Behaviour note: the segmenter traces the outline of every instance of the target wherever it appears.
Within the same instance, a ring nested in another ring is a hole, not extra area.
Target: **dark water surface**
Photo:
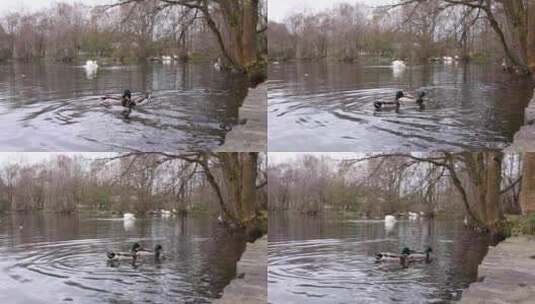
[[[223,143],[227,127],[237,123],[238,110],[247,92],[247,82],[243,77],[215,71],[210,65],[182,64],[155,64],[101,67],[96,74],[87,74],[85,69],[79,65],[40,63],[28,64],[16,63],[0,66],[0,147],[4,150],[93,151],[127,150],[160,151],[181,150],[185,151],[213,149]],[[100,97],[107,94],[120,94],[127,88],[134,92],[152,92],[154,97],[152,102],[136,109],[127,120],[122,117],[122,106],[105,107],[100,104]]]
[[[459,299],[464,288],[477,279],[477,267],[487,252],[488,240],[480,235],[463,229],[462,221],[419,220],[414,222],[404,221],[397,222],[391,229],[386,229],[384,221],[365,221],[347,218],[327,217],[308,217],[281,213],[270,216],[269,235],[269,249],[268,294],[270,303],[371,303],[450,303]],[[409,268],[404,269],[397,263],[386,263],[376,264],[374,255],[381,251],[398,252],[405,246],[415,249],[422,249],[426,246],[432,246],[434,260],[429,264],[411,264]]]
[[[523,123],[523,112],[532,94],[532,84],[503,72],[496,65],[424,65],[408,67],[404,72],[396,72],[388,65],[319,63],[290,63],[270,65],[269,72],[270,81],[268,97],[269,139],[269,151],[395,151],[465,150],[502,148],[512,141],[514,135]],[[425,111],[412,104],[402,106],[399,113],[392,111],[376,112],[373,106],[375,101],[393,101],[397,90],[412,92],[420,88],[428,93]]]
[[[36,304],[41,303],[209,303],[221,295],[223,289],[235,275],[237,261],[246,246],[242,239],[230,235],[211,218],[153,218],[139,219],[132,225],[125,225],[122,219],[48,215],[0,217],[0,303]],[[136,240],[146,247],[161,243],[168,257],[160,264],[149,259],[136,267],[124,262],[117,267],[107,265],[106,251],[110,249],[126,251]]]

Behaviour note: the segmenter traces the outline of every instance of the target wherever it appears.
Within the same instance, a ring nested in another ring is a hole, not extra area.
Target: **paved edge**
[[[215,304],[234,304],[238,303],[257,304],[267,304],[267,235],[252,243],[248,243],[245,251],[237,264],[237,273],[236,278],[231,281],[229,285],[224,288],[222,297],[214,301]]]
[[[505,152],[535,152],[535,89],[534,94],[530,102],[525,110],[525,124],[514,136],[513,144],[505,149]]]
[[[239,110],[239,122],[245,121],[245,124],[235,125],[230,132],[226,134],[225,141],[223,145],[215,149],[216,152],[261,152],[266,151],[267,147],[267,84],[263,83],[253,89],[250,88],[246,97],[242,105]]]
[[[506,303],[515,304],[522,304],[535,303],[535,239],[526,237],[512,237],[502,242],[495,247],[490,247],[487,255],[478,268],[478,282],[474,282],[463,293],[460,304],[502,304]]]

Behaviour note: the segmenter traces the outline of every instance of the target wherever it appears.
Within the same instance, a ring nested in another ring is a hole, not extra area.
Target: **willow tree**
[[[504,217],[503,211],[501,207],[501,195],[511,187],[507,187],[501,190],[502,180],[502,167],[503,153],[496,151],[487,151],[485,152],[475,152],[451,153],[445,152],[421,155],[422,154],[406,154],[402,153],[386,154],[379,154],[355,160],[348,161],[349,164],[366,160],[381,158],[395,158],[400,159],[405,158],[405,164],[400,167],[405,167],[420,163],[426,163],[432,166],[444,169],[456,189],[459,193],[471,226],[480,230],[489,232],[496,237],[500,237],[504,235],[503,225]],[[441,172],[436,178],[442,178],[443,174]]]
[[[446,10],[454,7],[461,6],[470,9],[474,11],[474,15],[478,17],[483,16],[487,19],[492,29],[496,34],[503,47],[506,57],[514,69],[518,74],[529,75],[535,71],[535,29],[535,13],[535,1],[529,0],[439,0],[440,4],[437,10]],[[393,6],[395,7],[406,5],[420,5],[423,3],[438,2],[434,0],[400,0],[399,4]],[[505,21],[501,23],[498,15],[503,13]]]
[[[258,47],[259,37],[267,28],[261,25],[265,20],[260,18],[263,5],[261,0],[119,0],[118,3],[107,7],[112,7],[131,3],[152,2],[159,2],[160,6],[156,11],[162,10],[171,6],[181,6],[198,11],[216,38],[226,65],[232,69],[246,73],[254,77],[258,77],[258,72],[263,73],[264,64],[260,48]]]
[[[258,203],[258,189],[262,188],[267,184],[267,180],[259,181],[263,178],[258,177],[259,165],[259,154],[255,152],[210,153],[198,152],[178,154],[155,152],[135,152],[120,155],[118,158],[132,162],[136,161],[143,163],[147,160],[151,160],[151,167],[175,160],[181,160],[199,166],[215,194],[221,210],[221,220],[231,228],[239,230],[244,229],[250,233],[255,233],[259,230],[265,232],[265,212],[266,207]],[[192,174],[176,175],[176,178],[192,178]],[[128,168],[132,167],[129,163]]]
[[[457,155],[458,160],[464,165],[464,169],[467,177],[467,185],[464,185],[460,182],[459,175],[455,169],[454,157],[450,155],[447,156],[448,166],[453,182],[462,195],[468,212],[472,220],[488,229],[492,232],[498,232],[500,229],[500,224],[504,219],[504,215],[500,207],[500,193],[503,153],[499,152],[465,152]],[[473,205],[475,210],[470,210]]]

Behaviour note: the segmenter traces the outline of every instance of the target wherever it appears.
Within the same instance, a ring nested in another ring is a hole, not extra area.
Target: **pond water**
[[[461,221],[420,220],[415,222],[399,221],[392,227],[385,228],[385,222],[333,217],[309,217],[282,213],[270,215],[268,257],[269,261],[268,274],[268,294],[270,303],[403,303],[449,303],[460,299],[463,289],[477,279],[477,267],[487,252],[488,240],[480,235],[464,229]],[[419,250],[431,245],[433,250],[432,263],[411,264],[408,268],[404,268],[398,263],[375,263],[375,254],[382,251],[399,252],[405,246]]]
[[[0,147],[4,150],[95,151],[114,151],[135,150],[140,151],[210,150],[222,144],[227,130],[238,121],[238,110],[247,92],[247,78],[216,71],[209,64],[154,64],[100,67],[94,75],[79,65],[40,63],[28,64],[16,63],[0,66]],[[101,105],[100,97],[109,94],[120,95],[126,88],[135,93],[152,92],[153,98],[151,102],[135,109],[127,120],[122,115],[123,108],[119,105],[108,107]]]
[[[89,217],[46,215],[0,217],[0,302],[28,304],[49,303],[211,303],[214,298],[220,297],[223,289],[236,275],[236,262],[246,247],[242,237],[231,236],[215,219],[185,217],[164,219],[159,217],[139,219],[131,225],[125,225],[122,220],[108,217]],[[143,246],[152,248],[157,244],[162,244],[166,259],[159,263],[149,259],[135,266],[127,262],[116,265],[107,265],[106,250],[128,251],[134,242],[140,242]]]
[[[447,150],[452,151],[502,148],[512,141],[514,135],[523,123],[523,114],[532,94],[532,84],[527,80],[522,80],[502,71],[495,65],[456,64],[450,65],[424,65],[408,67],[403,71],[394,71],[390,66],[368,64],[302,63],[272,64],[269,68],[270,83],[268,97],[269,151],[352,151],[365,152],[388,151],[414,151]],[[424,90],[427,94],[424,110],[413,104],[403,105],[399,111],[375,111],[374,101],[393,101],[399,89],[413,94],[417,90]]]

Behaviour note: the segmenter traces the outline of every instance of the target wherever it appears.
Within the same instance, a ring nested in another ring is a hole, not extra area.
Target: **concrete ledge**
[[[510,146],[505,149],[505,152],[535,152],[535,89],[533,97],[525,110],[525,125],[515,134],[513,142]]]
[[[246,123],[235,126],[226,136],[224,144],[215,150],[218,152],[261,152],[266,151],[267,147],[267,85],[264,83],[253,89],[249,89],[248,94],[239,110],[239,120]]]
[[[535,240],[525,237],[514,237],[501,242],[498,246],[490,248],[488,253],[478,268],[478,275],[480,282],[472,283],[463,293],[460,304],[502,304],[506,303],[515,304],[522,304],[535,303]]]
[[[212,303],[217,304],[234,304],[238,303],[257,304],[267,304],[267,236],[265,236],[248,245],[245,251],[237,265],[237,276],[223,291],[223,296]]]
[[[534,94],[528,106],[525,110],[525,124],[530,125],[534,124],[535,122],[535,91],[534,89]]]

